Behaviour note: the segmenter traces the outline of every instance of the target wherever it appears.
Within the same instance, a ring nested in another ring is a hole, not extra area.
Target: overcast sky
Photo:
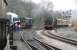
[[[54,6],[54,10],[61,10],[65,11],[66,10],[70,10],[71,8],[72,12],[72,15],[73,17],[77,17],[77,0],[48,0],[52,2]],[[27,1],[32,1],[38,4],[42,2],[43,1],[49,1],[47,0],[29,0]]]
[[[49,0],[50,2],[51,1],[52,2],[54,6],[54,10],[65,10],[74,9],[72,10],[77,9],[77,5],[76,2],[77,4],[76,0]],[[36,3],[37,3],[37,4],[42,2],[43,0],[31,0]],[[43,1],[49,1],[47,0],[46,0]]]

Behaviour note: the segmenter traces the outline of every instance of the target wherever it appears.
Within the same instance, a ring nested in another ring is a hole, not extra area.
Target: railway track
[[[28,43],[26,39],[25,41],[23,38],[23,35],[21,33],[21,39],[20,39],[23,43],[24,41],[24,44],[28,46],[29,49],[27,50],[38,50],[38,49]]]
[[[32,50],[31,46],[26,42],[28,41],[23,40],[22,35],[20,40],[23,42],[24,42],[25,46],[29,49],[27,50]]]
[[[47,32],[46,34],[43,30],[42,33],[42,34],[50,38],[51,38],[64,42],[72,45],[77,46],[77,41],[69,39],[64,38],[57,35],[50,33],[52,32],[47,31]]]
[[[21,34],[21,41],[23,41],[24,43],[27,44],[27,45],[30,49],[29,50],[60,50],[60,49],[53,47],[43,43],[36,39],[35,38],[33,38],[34,40],[24,40],[23,35]],[[33,45],[31,43],[32,41],[36,41],[33,43]],[[37,47],[35,45],[41,46],[41,47]],[[43,49],[43,48],[45,48]],[[36,44],[35,44],[36,43]],[[34,44],[35,44],[35,45]],[[39,45],[38,44],[39,44]]]
[[[34,38],[37,42],[38,40],[38,44],[39,43],[45,47],[46,48],[48,49],[46,50],[62,50],[53,46],[47,45],[49,44],[44,43],[39,40],[35,38]]]

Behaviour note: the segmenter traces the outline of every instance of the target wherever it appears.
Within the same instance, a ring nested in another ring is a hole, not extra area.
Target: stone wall
[[[5,6],[4,0],[0,0],[0,18],[5,18],[6,8],[6,4]]]

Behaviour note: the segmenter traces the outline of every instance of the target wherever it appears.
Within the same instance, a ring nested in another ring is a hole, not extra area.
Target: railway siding
[[[43,30],[40,30],[36,31],[36,34],[39,34],[37,35],[41,37],[41,39],[36,36],[36,38],[43,42],[47,44],[58,48],[62,50],[76,50],[77,48],[77,46],[69,44],[65,42],[55,39],[51,37],[51,38],[46,35],[45,35],[41,32],[43,32]],[[49,33],[44,33],[47,34]],[[44,29],[44,31],[45,31],[45,30]],[[50,36],[51,36],[51,35],[50,34]]]

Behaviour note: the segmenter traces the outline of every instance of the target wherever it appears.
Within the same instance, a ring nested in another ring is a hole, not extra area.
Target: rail
[[[49,32],[46,33],[42,32],[43,34],[44,35],[54,39],[62,41],[67,43],[73,45],[77,46],[77,41],[65,38],[59,36],[51,33]]]
[[[26,39],[25,41],[22,34],[24,33],[21,33],[21,41],[23,41],[28,49],[30,50],[34,50],[31,48],[35,48],[31,46],[30,46],[27,41]]]
[[[62,50],[60,49],[55,47],[42,42],[43,41],[41,41],[36,38],[33,38],[46,48],[48,49],[46,50]]]
[[[61,50],[57,48],[56,47],[50,46],[49,45],[42,42],[34,38],[32,39],[36,41],[34,42],[36,42],[46,49],[47,50]],[[23,32],[21,35],[21,40],[25,42],[23,43],[25,43],[29,46],[31,50],[41,50],[36,47],[30,44],[32,43],[28,42],[28,40],[24,40],[23,36]]]

